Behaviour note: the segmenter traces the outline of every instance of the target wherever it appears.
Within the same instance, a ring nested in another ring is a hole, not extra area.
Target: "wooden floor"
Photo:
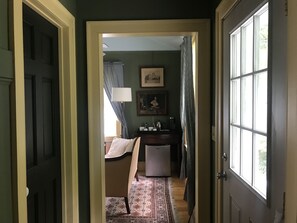
[[[173,176],[169,178],[171,194],[173,210],[175,214],[176,220],[175,218],[176,222],[174,223],[187,223],[189,219],[189,217],[187,209],[187,204],[185,200],[182,198],[184,198],[185,180],[182,180],[177,177],[177,176]]]

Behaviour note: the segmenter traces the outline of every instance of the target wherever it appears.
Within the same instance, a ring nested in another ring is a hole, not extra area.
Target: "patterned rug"
[[[127,214],[125,205],[124,198],[106,198],[106,215],[107,223],[124,223],[128,222],[135,223],[174,223],[174,219],[171,204],[168,182],[168,178],[147,178],[143,176],[139,176],[139,181],[134,180],[131,188],[129,200],[130,210],[131,208],[131,214]]]

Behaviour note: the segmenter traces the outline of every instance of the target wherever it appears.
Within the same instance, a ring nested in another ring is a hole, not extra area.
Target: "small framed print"
[[[137,115],[141,116],[144,115],[167,115],[168,111],[167,108],[168,98],[167,91],[138,91],[136,92],[137,100]]]
[[[162,67],[144,67],[140,69],[140,86],[144,88],[165,87],[164,80],[164,68]]]

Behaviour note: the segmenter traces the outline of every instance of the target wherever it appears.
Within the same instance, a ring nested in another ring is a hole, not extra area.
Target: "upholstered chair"
[[[106,197],[124,197],[127,213],[130,214],[130,210],[128,198],[133,179],[136,177],[138,181],[137,172],[138,156],[139,152],[140,142],[140,137],[136,137],[138,138],[133,139],[129,142],[122,140],[123,142],[121,143],[121,139],[116,139],[112,142],[111,147],[109,151],[105,157],[105,177],[106,193]],[[121,150],[120,154],[116,154],[113,144],[119,146],[120,144],[125,144],[120,148],[116,148],[117,150]]]

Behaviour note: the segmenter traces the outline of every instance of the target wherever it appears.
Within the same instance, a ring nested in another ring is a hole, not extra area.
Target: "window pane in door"
[[[232,34],[231,39],[231,61],[230,59],[231,63],[230,65],[231,69],[231,77],[235,77],[240,76],[240,67],[241,69],[240,62],[240,42],[240,29],[239,29]]]
[[[256,130],[265,133],[267,132],[267,72],[261,72],[263,73],[256,74],[254,78],[255,80],[255,100],[254,98],[255,107],[254,111],[255,111],[254,125]]]
[[[268,10],[265,10],[263,13],[260,9],[260,13],[254,17],[255,21],[255,27],[256,25],[255,32],[255,70],[260,70],[265,69],[267,68],[268,56]]]
[[[244,74],[251,73],[253,70],[253,26],[252,19],[250,19],[242,28],[242,73]]]
[[[230,130],[231,132],[231,139],[230,143],[231,143],[230,147],[231,151],[230,152],[231,164],[230,168],[237,173],[240,174],[240,129],[236,127],[233,126],[232,125]]]
[[[253,182],[252,181],[252,165],[253,161],[252,158],[253,154],[252,147],[253,142],[252,139],[252,131],[242,130],[241,137],[241,142],[242,156],[241,160],[242,160],[241,166],[242,164],[241,171],[242,169],[241,173],[242,177],[249,183]]]
[[[266,192],[267,178],[266,174],[267,160],[267,140],[266,136],[263,136],[258,134],[254,134],[254,182],[254,186],[265,198],[266,196]]]
[[[236,80],[231,81],[231,92],[230,97],[231,105],[231,123],[234,124],[240,124],[240,79],[236,79]]]
[[[253,98],[253,92],[252,90],[253,88],[252,75],[244,77],[242,79],[241,95],[242,93],[241,100],[241,122],[243,126],[250,128],[252,128],[252,120]]]

